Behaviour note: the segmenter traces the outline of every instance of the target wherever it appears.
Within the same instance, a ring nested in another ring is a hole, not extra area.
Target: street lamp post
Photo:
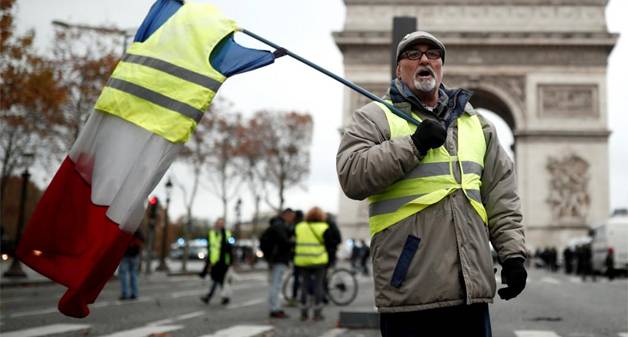
[[[24,170],[22,174],[22,180],[21,195],[18,218],[14,248],[15,246],[15,252],[20,241],[25,219],[25,208],[27,197],[27,190],[30,174],[28,170],[34,159],[34,153],[23,153],[24,165]],[[14,256],[10,267],[3,275],[4,277],[15,278],[24,278],[27,276],[22,269],[20,261]]]
[[[169,268],[165,260],[167,253],[168,236],[169,216],[168,212],[169,210],[169,206],[171,198],[171,194],[173,185],[171,181],[170,176],[165,184],[166,192],[166,203],[163,229],[162,236],[161,250],[160,263],[156,270],[159,271],[164,271],[168,272]]]

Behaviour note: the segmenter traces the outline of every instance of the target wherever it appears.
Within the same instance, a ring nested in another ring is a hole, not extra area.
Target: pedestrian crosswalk
[[[40,337],[72,332],[81,331],[81,335],[91,335],[99,337],[142,337],[162,335],[172,335],[170,333],[184,329],[186,327],[178,321],[199,317],[199,311],[187,314],[181,315],[171,319],[149,323],[144,326],[118,331],[109,334],[103,335],[94,334],[91,330],[91,326],[87,324],[54,324],[8,332],[2,332],[2,337]],[[279,327],[261,324],[240,324],[220,329],[208,334],[204,334],[196,337],[249,337],[273,335]],[[557,337],[576,336],[573,334],[560,334],[554,331],[544,330],[515,330],[512,333],[501,337]],[[341,328],[332,328],[315,337],[341,337],[350,330]],[[379,336],[377,330],[369,330],[372,334],[361,334],[361,336]],[[628,337],[628,332],[617,332],[616,337]],[[581,333],[577,336],[584,336]],[[172,324],[176,322],[180,324]]]

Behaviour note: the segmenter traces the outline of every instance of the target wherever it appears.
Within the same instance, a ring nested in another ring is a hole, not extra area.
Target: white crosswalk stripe
[[[255,299],[246,302],[235,304],[234,304],[227,306],[227,309],[231,310],[249,306],[251,306],[259,304],[265,302],[265,299]]]
[[[8,332],[2,332],[2,337],[30,337],[45,336],[55,334],[63,333],[72,331],[88,329],[91,325],[79,324],[53,324],[39,327],[20,330]]]
[[[541,282],[553,284],[559,284],[562,283],[558,280],[554,278],[550,277],[543,277],[541,280]]]
[[[326,333],[318,337],[336,337],[348,330],[346,329],[340,328],[336,328],[326,332]]]
[[[180,325],[166,325],[154,326],[150,325],[152,326],[147,326],[138,328],[121,331],[116,332],[112,334],[101,336],[99,337],[144,337],[148,336],[152,334],[159,334],[181,329],[184,327]]]
[[[274,329],[273,326],[259,325],[237,325],[229,328],[217,331],[213,334],[200,336],[201,337],[249,337],[275,330]]]
[[[628,337],[628,332],[622,332],[617,334],[619,335],[617,336],[624,337]]]
[[[560,337],[559,335],[552,331],[532,330],[516,330],[514,334],[518,337]]]

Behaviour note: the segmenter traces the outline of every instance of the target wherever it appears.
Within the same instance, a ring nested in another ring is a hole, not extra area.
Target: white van
[[[607,223],[599,226],[593,229],[592,252],[593,268],[595,272],[602,273],[606,272],[606,266],[605,262],[610,250],[614,255],[614,270],[628,272],[628,209],[621,209],[615,211]]]

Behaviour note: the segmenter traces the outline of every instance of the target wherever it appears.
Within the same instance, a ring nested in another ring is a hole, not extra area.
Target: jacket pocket
[[[405,280],[406,276],[412,260],[418,249],[421,239],[415,236],[409,235],[406,240],[402,251],[399,257],[392,276],[391,285],[396,288],[400,288]]]

